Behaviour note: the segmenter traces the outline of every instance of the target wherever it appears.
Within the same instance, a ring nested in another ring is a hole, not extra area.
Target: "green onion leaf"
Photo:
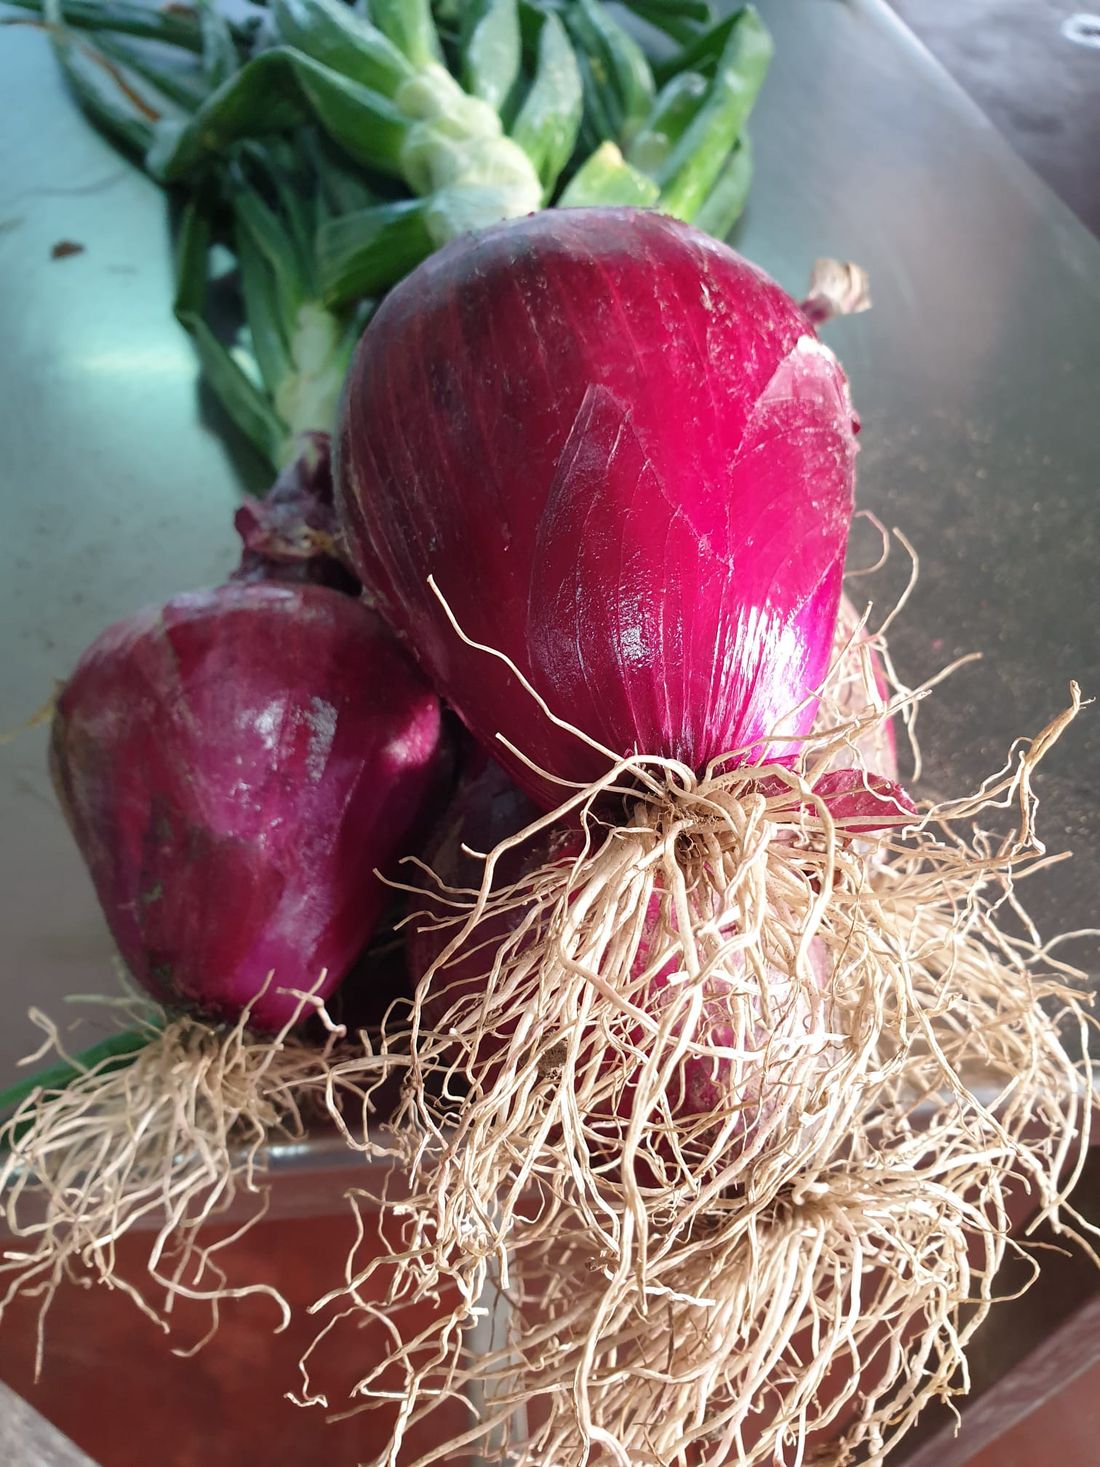
[[[670,11],[659,5],[651,5],[642,0],[630,0],[628,8],[638,16],[682,46],[688,45],[696,39],[698,32],[691,20],[683,18],[674,11]],[[707,22],[712,18],[708,11]]]
[[[176,255],[176,293],[174,308],[177,319],[192,338],[206,379],[231,420],[273,465],[279,462],[287,436],[287,430],[264,393],[243,370],[227,349],[215,336],[203,317],[207,285],[207,263],[212,234],[211,223],[203,198],[191,198],[182,212]]]
[[[278,314],[288,324],[294,322],[302,305],[309,296],[308,284],[291,237],[279,218],[254,190],[240,188],[231,200],[236,220],[238,236],[247,235],[256,251],[266,260],[271,271]]]
[[[617,95],[621,117],[619,128],[620,140],[628,140],[648,113],[654,99],[655,81],[648,60],[638,43],[615,21],[599,0],[579,0],[579,14],[584,17],[584,30],[589,38],[593,56],[600,59],[602,73],[607,76]]]
[[[326,66],[388,98],[412,73],[412,67],[402,51],[381,31],[340,0],[275,0],[272,11],[276,31],[283,42]]]
[[[435,245],[426,225],[427,202],[423,200],[404,200],[392,203],[377,205],[324,222],[316,233],[316,254],[319,285],[324,303],[331,307],[380,293],[405,275],[432,251]]]
[[[667,82],[656,97],[652,109],[627,150],[627,159],[644,172],[654,174],[664,165],[671,150],[697,115],[705,101],[709,90],[708,79],[699,72],[686,70]]]
[[[535,76],[511,131],[511,136],[523,149],[534,164],[548,198],[575,148],[583,109],[582,81],[574,53],[561,22],[551,13],[545,19],[539,38]]]
[[[715,184],[729,154],[745,124],[767,72],[773,49],[771,39],[754,9],[747,5],[738,15],[719,60],[707,99],[656,175],[661,186],[660,206],[669,213],[690,221]]]
[[[656,182],[627,163],[618,147],[613,142],[605,142],[591,155],[573,177],[558,202],[561,207],[616,205],[648,207],[657,203],[659,192]]]
[[[122,0],[65,0],[57,18],[75,29],[107,30],[161,42],[198,53],[203,49],[201,30],[197,17],[139,4],[129,4]],[[49,0],[3,0],[7,4],[45,16]]]
[[[246,227],[242,225],[237,229],[234,242],[239,266],[239,272],[249,339],[260,372],[268,392],[273,395],[292,370],[292,365],[285,326],[276,307],[276,295],[270,262]]]
[[[429,0],[371,0],[369,10],[374,23],[391,40],[417,69],[433,63],[442,63],[443,59],[438,33],[432,15]]]
[[[161,115],[165,112],[164,102],[174,104],[169,110],[174,113],[177,108],[192,113],[202,104],[210,89],[190,52],[186,53],[186,65],[181,66],[178,58],[160,59],[141,43],[135,44],[101,33],[96,36],[95,49],[119,68],[124,75],[130,74],[150,84],[156,90],[156,96],[147,96],[148,103]],[[81,46],[89,43],[77,42]]]
[[[314,129],[302,129],[295,137],[295,145],[303,155],[309,171],[316,178],[320,217],[327,218],[355,212],[379,202],[378,194],[370,187],[363,170],[357,167],[321,133]]]
[[[719,239],[726,239],[744,208],[752,176],[752,154],[748,132],[742,132],[740,138],[707,197],[696,213],[694,223],[699,228]]]
[[[121,70],[88,41],[73,36],[60,21],[60,7],[56,0],[46,0],[44,15],[51,28],[51,42],[65,75],[85,110],[100,124],[130,149],[143,152],[155,135],[159,114],[151,102],[140,93]]]
[[[712,6],[704,0],[620,0],[625,9],[641,14],[647,12],[675,17],[681,20],[709,25],[713,22],[714,11]]]
[[[146,160],[150,172],[167,182],[179,179],[231,143],[316,122],[351,158],[401,177],[400,157],[408,122],[386,99],[295,50],[281,46],[261,54],[216,90],[189,122],[182,126],[160,127]]]
[[[706,31],[698,35],[679,52],[663,62],[657,63],[654,68],[658,82],[663,82],[684,69],[692,69],[712,74],[722,54],[731,32],[741,19],[747,7],[742,6]]]
[[[503,110],[518,76],[520,68],[520,36],[516,0],[473,0],[464,7],[460,46],[462,61],[462,79],[466,90],[488,102],[499,112]]]
[[[211,0],[201,0],[199,12],[203,46],[203,70],[210,89],[219,86],[236,72],[241,64],[228,22],[222,14],[216,10]]]

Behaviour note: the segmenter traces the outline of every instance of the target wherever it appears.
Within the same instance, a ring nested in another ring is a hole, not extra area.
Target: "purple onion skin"
[[[461,780],[426,850],[425,860],[434,872],[449,885],[475,890],[481,883],[484,866],[464,848],[487,853],[502,840],[521,831],[539,816],[536,808],[498,763],[485,759]],[[479,951],[464,949],[441,973],[428,1000],[429,1017],[437,1023],[457,998],[478,995],[483,990],[485,974],[491,966],[491,954],[523,917],[517,908],[506,917],[483,918],[478,932]],[[436,928],[413,920],[406,928],[405,955],[410,980],[415,987],[455,935],[458,927]],[[578,845],[569,832],[551,832],[504,854],[497,867],[497,885],[513,882],[529,867],[551,859],[560,845]],[[411,899],[414,909],[439,919],[454,913],[426,892]]]
[[[136,980],[164,1004],[232,1022],[251,1004],[249,1027],[269,1032],[292,1020],[298,1003],[279,986],[330,994],[351,967],[387,904],[389,891],[374,873],[408,852],[446,773],[439,702],[378,617],[345,594],[314,585],[237,584],[180,596],[112,626],[86,651],[59,698],[52,736],[50,771],[118,948]]]
[[[350,371],[336,441],[337,504],[347,544],[370,597],[419,657],[432,680],[483,743],[501,732],[542,769],[562,779],[589,783],[607,768],[604,757],[549,721],[501,662],[461,644],[427,582],[433,574],[465,634],[507,655],[557,713],[615,752],[674,756],[696,769],[734,748],[759,753],[758,740],[806,697],[801,715],[784,726],[797,736],[814,722],[812,697],[830,656],[853,500],[856,423],[844,374],[795,303],[763,273],[723,245],[675,221],[643,210],[549,210],[454,241],[425,262],[388,296],[364,335]],[[558,804],[563,791],[496,745],[493,752],[544,809]]]

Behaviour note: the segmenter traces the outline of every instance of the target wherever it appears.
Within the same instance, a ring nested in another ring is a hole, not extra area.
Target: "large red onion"
[[[403,855],[438,786],[442,754],[440,704],[377,617],[345,594],[315,585],[240,584],[180,596],[109,627],[88,649],[59,697],[50,757],[56,788],[119,949],[135,978],[160,1001],[220,1018],[235,1019],[251,1004],[251,1027],[276,1030],[293,1017],[299,1002],[282,987],[327,995],[340,982],[376,924],[388,895],[374,872]]]
[[[427,581],[433,575],[465,634],[509,657],[557,713],[619,754],[673,755],[696,769],[733,748],[754,749],[797,704],[806,705],[783,729],[799,735],[814,721],[813,691],[829,662],[853,493],[856,425],[843,372],[796,304],[760,270],[702,233],[648,211],[594,209],[545,212],[455,241],[425,262],[388,296],[363,337],[349,376],[338,437],[337,500],[352,554],[368,591],[475,733],[485,742],[500,732],[550,775],[588,783],[606,767],[599,754],[549,722],[500,661],[461,644]],[[518,781],[546,807],[558,802],[562,791],[498,749]]]

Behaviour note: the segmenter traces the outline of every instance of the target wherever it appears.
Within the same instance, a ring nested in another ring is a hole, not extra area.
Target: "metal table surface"
[[[77,1448],[29,1404],[0,1381],[0,1460],[13,1467],[97,1467],[91,1458]]]
[[[1100,540],[1097,482],[1100,363],[1100,248],[878,0],[758,0],[777,43],[774,68],[753,122],[758,178],[735,242],[797,294],[816,255],[854,257],[871,271],[875,310],[827,329],[847,368],[863,421],[860,502],[906,531],[921,553],[921,582],[892,640],[900,672],[913,683],[965,650],[987,655],[944,685],[920,713],[928,792],[960,792],[997,766],[1016,735],[1035,732],[1063,704],[1070,678],[1100,694],[1100,649],[1094,587]],[[190,345],[170,320],[169,236],[163,195],[90,128],[67,97],[43,36],[30,28],[0,30],[0,82],[10,124],[0,132],[0,335],[5,348],[0,433],[6,556],[0,591],[5,647],[0,684],[0,730],[14,730],[38,708],[100,627],[139,605],[222,577],[234,559],[231,513],[241,480],[257,485],[257,464],[225,443],[203,409]],[[0,968],[8,1018],[0,1033],[0,1081],[37,1036],[23,1016],[31,1003],[59,1013],[65,994],[112,989],[111,948],[87,878],[54,802],[45,766],[46,729],[38,726],[0,745]],[[1030,903],[1045,932],[1092,925],[1100,879],[1100,716],[1088,709],[1053,753],[1038,780],[1049,848],[1073,847],[1076,859],[1033,880]],[[905,576],[898,556],[875,591],[884,606]],[[50,248],[62,238],[83,244],[84,252],[53,261]]]
[[[1015,735],[1036,731],[1063,703],[1071,676],[1100,693],[1100,644],[1092,590],[1100,547],[1096,394],[1100,371],[1100,248],[878,0],[765,0],[762,9],[777,41],[774,68],[753,122],[758,177],[735,243],[797,293],[816,254],[856,258],[871,271],[875,309],[827,329],[850,374],[863,425],[859,499],[888,524],[902,526],[921,552],[921,582],[893,638],[899,669],[912,682],[972,648],[987,655],[944,685],[920,713],[928,788],[959,792],[998,765]],[[0,135],[0,332],[6,350],[0,413],[7,561],[0,592],[6,637],[0,730],[13,730],[41,705],[96,630],[140,604],[221,577],[234,558],[230,517],[238,484],[258,466],[234,461],[203,412],[190,345],[169,317],[169,238],[163,195],[90,128],[67,97],[42,34],[14,26],[0,38],[0,75],[13,124]],[[32,1038],[22,1010],[113,985],[108,941],[87,879],[54,802],[45,768],[46,730],[40,726],[0,746],[0,970],[9,1017],[0,1034],[0,1077]],[[1046,932],[1092,925],[1100,879],[1100,717],[1086,709],[1039,776],[1049,847],[1073,846],[1075,860],[1033,880],[1031,901]],[[63,238],[85,245],[83,253],[54,261],[50,247]],[[901,555],[878,587],[883,602],[901,582]]]

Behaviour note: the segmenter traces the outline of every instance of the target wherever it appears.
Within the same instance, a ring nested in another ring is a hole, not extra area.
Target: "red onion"
[[[549,721],[502,663],[460,642],[427,580],[433,575],[465,635],[506,655],[559,715],[617,754],[666,755],[700,770],[713,758],[739,748],[753,753],[787,714],[784,731],[795,737],[809,729],[832,642],[853,493],[856,424],[843,371],[794,302],[760,270],[697,230],[647,211],[591,209],[545,212],[455,241],[432,257],[389,295],[364,335],[349,375],[338,438],[337,495],[352,556],[369,592],[473,731],[487,741],[499,732],[550,775],[587,784],[604,771],[600,754]],[[547,808],[561,799],[560,789],[501,752],[515,778]]]
[[[425,853],[425,860],[444,885],[476,890],[482,881],[482,862],[470,852],[489,852],[501,841],[527,828],[539,813],[499,764],[486,760],[458,785],[445,815]],[[457,1001],[478,999],[496,947],[520,921],[524,912],[517,906],[510,914],[485,917],[475,935],[448,963],[433,984],[427,1003],[427,1015],[433,1023],[445,1023],[446,1013]],[[448,946],[457,928],[447,924],[448,907],[428,889],[413,899],[416,910],[406,930],[406,963],[411,982],[417,985]],[[504,856],[499,876],[508,884],[518,878],[532,859],[531,850],[518,847]],[[568,832],[550,832],[537,839],[536,863],[552,859],[568,841]]]
[[[347,596],[315,585],[247,584],[183,595],[111,626],[86,651],[59,698],[50,757],[56,787],[119,949],[135,978],[160,1001],[217,1018],[235,1019],[249,1007],[252,1028],[277,1030],[292,1018],[300,1001],[284,989],[310,990],[322,998],[336,987],[368,938],[386,903],[386,889],[374,873],[407,852],[413,830],[439,786],[441,715],[438,702],[375,615]]]

